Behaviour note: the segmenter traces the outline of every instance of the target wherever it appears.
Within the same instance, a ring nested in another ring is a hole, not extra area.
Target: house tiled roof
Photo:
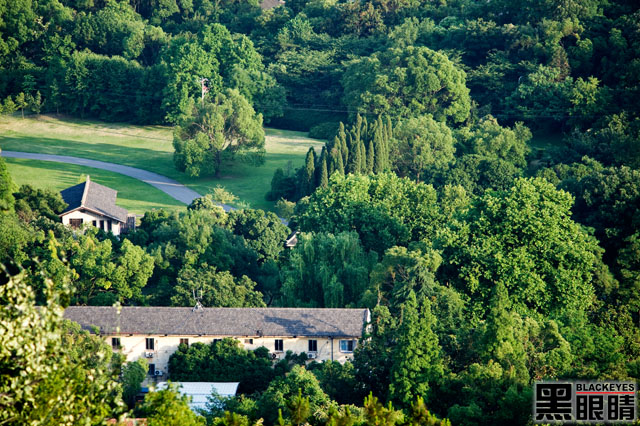
[[[268,10],[285,4],[286,3],[282,0],[262,0],[260,4],[261,9],[264,10]]]
[[[69,206],[60,214],[62,215],[73,210],[80,208],[85,208],[120,221],[126,223],[128,214],[127,210],[116,205],[117,191],[91,181],[88,176],[86,182],[71,187],[61,191],[62,198]]]
[[[223,336],[313,336],[336,337],[361,337],[366,322],[369,318],[369,311],[365,309],[323,309],[301,308],[208,308],[168,307],[125,307],[119,308],[111,307],[75,307],[67,307],[64,314],[65,318],[77,322],[85,329],[90,330],[94,327],[98,327],[101,334],[149,334]]]

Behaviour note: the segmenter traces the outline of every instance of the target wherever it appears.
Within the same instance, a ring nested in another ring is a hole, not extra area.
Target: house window
[[[244,343],[246,344],[253,345],[253,339],[251,338],[247,339],[244,339]]]
[[[353,351],[355,347],[355,340],[340,340],[340,351],[343,352],[353,352]]]
[[[114,350],[118,350],[122,347],[121,346],[120,338],[118,338],[114,337],[113,339],[112,337],[112,347]]]
[[[188,348],[189,344],[189,339],[187,338],[181,338],[180,341],[180,345],[186,345]]]
[[[146,338],[146,349],[149,350],[154,350],[154,338]]]
[[[105,222],[104,220],[100,220],[100,227],[98,227],[102,230],[104,230],[104,222]]]
[[[148,374],[152,376],[156,375],[155,374],[155,364],[149,364]]]
[[[92,222],[93,227],[97,227],[97,222],[98,221],[94,220]]]
[[[215,344],[221,341],[223,339],[214,339],[213,342]]]
[[[112,230],[112,222],[113,221],[109,220],[107,222],[107,230],[111,232]]]
[[[317,352],[317,340],[309,340],[308,343],[308,352]]]
[[[72,228],[78,228],[82,226],[83,220],[84,219],[71,219],[70,218],[69,223]]]
[[[276,339],[275,342],[275,352],[283,352],[283,340],[281,339]]]

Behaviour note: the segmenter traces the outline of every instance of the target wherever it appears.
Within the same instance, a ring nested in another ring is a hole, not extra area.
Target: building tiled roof
[[[366,322],[369,318],[369,311],[365,309],[323,309],[301,308],[208,308],[168,307],[124,307],[120,308],[110,307],[84,307],[76,306],[67,308],[64,314],[65,318],[77,322],[87,331],[97,326],[102,334],[149,334],[221,336],[311,336],[338,337],[361,337]]]
[[[262,0],[260,4],[261,9],[264,10],[268,10],[285,4],[286,3],[282,0]]]
[[[127,210],[116,205],[117,191],[91,181],[88,176],[86,182],[68,188],[61,191],[62,198],[69,206],[60,214],[63,215],[70,211],[80,208],[86,208],[101,214],[126,223],[128,214]]]

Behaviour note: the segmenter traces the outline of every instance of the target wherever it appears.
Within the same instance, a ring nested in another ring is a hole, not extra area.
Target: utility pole
[[[209,80],[205,78],[201,78],[200,80],[201,84],[201,102],[202,106],[204,102],[204,97],[207,92],[208,94],[209,89],[206,85],[206,81],[207,83]]]

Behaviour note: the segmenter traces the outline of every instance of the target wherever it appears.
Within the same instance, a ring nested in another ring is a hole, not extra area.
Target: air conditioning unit
[[[152,352],[145,352],[145,357],[148,358],[152,358],[154,357],[154,353]]]
[[[155,373],[156,376],[161,376],[163,375],[163,371],[161,370],[156,370]]]
[[[315,359],[317,358],[317,354],[315,353],[307,353],[308,360],[309,359]]]

